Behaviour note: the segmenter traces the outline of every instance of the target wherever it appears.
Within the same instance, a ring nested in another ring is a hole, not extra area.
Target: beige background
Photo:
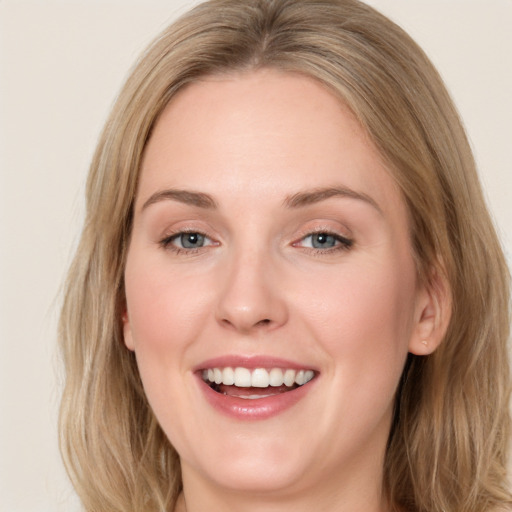
[[[56,439],[56,414],[59,394],[58,361],[55,346],[55,327],[59,301],[59,287],[79,232],[83,210],[83,187],[88,165],[102,123],[131,64],[147,43],[175,16],[193,3],[185,0],[117,0],[0,0],[0,512],[71,512],[79,510],[60,464]],[[375,0],[371,2],[406,28],[426,50],[443,75],[464,118],[480,166],[482,179],[509,257],[512,262],[512,148],[512,0]]]

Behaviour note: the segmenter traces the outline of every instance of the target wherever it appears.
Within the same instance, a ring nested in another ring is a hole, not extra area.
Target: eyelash
[[[320,229],[304,233],[297,241],[292,243],[292,247],[297,247],[316,255],[324,255],[342,251],[347,251],[351,249],[353,245],[353,240],[345,237],[335,232],[325,229]],[[212,241],[212,240],[206,233],[196,230],[182,230],[168,235],[159,241],[159,245],[163,248],[178,254],[194,255],[206,247],[218,245],[215,241],[205,246],[194,248],[189,248],[179,247],[173,244],[174,241],[183,235],[190,234],[198,235]],[[337,244],[333,247],[324,248],[302,247],[298,243],[316,235],[325,235],[334,239]]]
[[[177,239],[183,235],[190,234],[198,235],[204,237],[205,239],[212,240],[206,233],[196,230],[190,229],[192,230],[181,230],[166,236],[159,243],[160,246],[165,249],[173,252],[179,255],[179,254],[192,255],[197,253],[205,247],[189,248],[179,247],[173,244],[173,241]],[[213,245],[219,245],[215,242],[213,244],[209,244],[206,246]]]
[[[332,237],[337,245],[333,247],[324,248],[302,247],[303,249],[315,255],[320,255],[320,256],[349,250],[353,247],[354,241],[328,229],[318,229],[306,233],[301,236],[298,241],[293,243],[293,246],[301,248],[299,243],[302,242],[308,238],[317,235],[325,235],[329,237]]]

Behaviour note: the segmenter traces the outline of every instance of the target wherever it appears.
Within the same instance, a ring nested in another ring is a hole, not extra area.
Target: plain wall
[[[83,188],[90,159],[103,122],[132,63],[147,43],[192,1],[179,0],[89,0],[0,0],[0,512],[72,512],[79,509],[60,462],[57,445],[56,419],[60,389],[58,357],[55,344],[60,286],[78,236],[84,209]],[[374,0],[370,2],[400,24],[422,45],[442,73],[466,124],[480,169],[482,180],[510,261],[512,253],[512,148],[512,0]]]

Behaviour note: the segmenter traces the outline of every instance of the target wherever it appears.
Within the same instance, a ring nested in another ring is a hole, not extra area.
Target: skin
[[[332,93],[311,78],[266,69],[233,75],[206,78],[187,87],[172,100],[157,123],[144,155],[125,273],[127,309],[123,319],[126,346],[135,352],[145,391],[162,428],[180,455],[185,489],[176,510],[201,511],[306,511],[382,512],[388,510],[381,488],[384,452],[389,432],[395,392],[408,351],[425,355],[434,350],[442,337],[435,300],[416,280],[405,202],[379,155],[350,111]],[[258,421],[241,421],[216,411],[204,398],[193,370],[201,361],[230,354],[271,356],[291,359],[318,371],[308,393],[292,407],[275,416]],[[330,248],[313,248],[311,232],[325,232],[351,240],[349,248],[337,240]],[[311,196],[306,204],[289,205],[297,194],[332,187],[346,191],[331,197]],[[217,206],[197,203],[161,192],[169,189],[207,194]],[[179,248],[182,230],[206,234],[204,245],[191,249]]]

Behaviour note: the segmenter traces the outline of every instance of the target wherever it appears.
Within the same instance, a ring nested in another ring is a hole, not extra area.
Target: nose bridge
[[[221,276],[222,284],[220,282],[217,309],[217,319],[224,325],[245,333],[255,330],[264,329],[268,330],[279,326],[287,321],[287,308],[282,294],[279,289],[279,274],[272,256],[263,248],[251,248],[247,246],[232,250],[225,264],[225,268]]]

